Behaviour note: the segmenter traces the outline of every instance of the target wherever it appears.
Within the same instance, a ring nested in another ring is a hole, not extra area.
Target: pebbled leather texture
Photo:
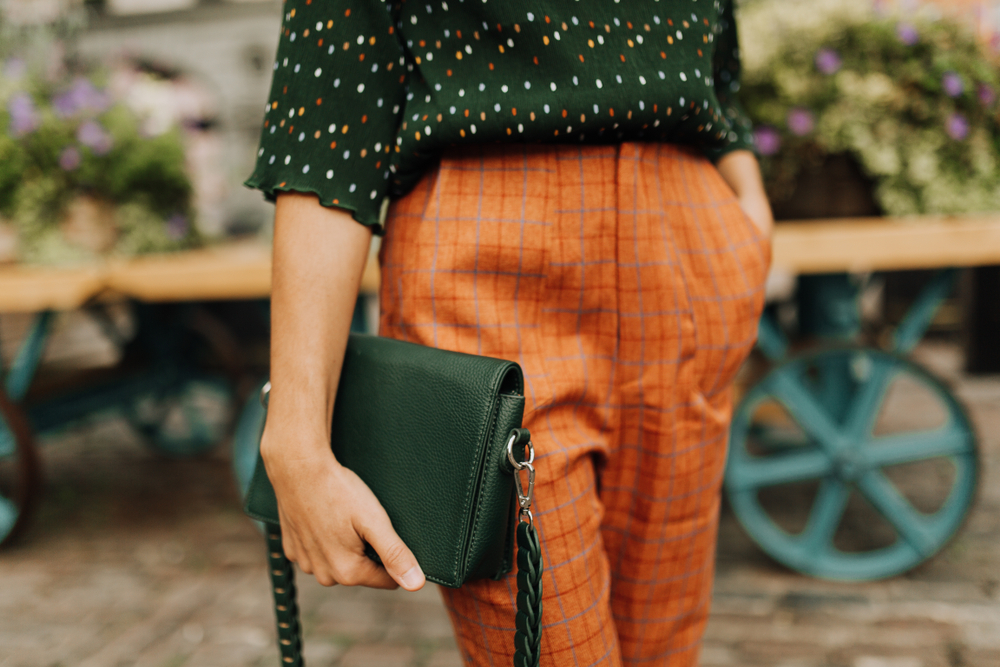
[[[339,462],[355,471],[367,483],[386,510],[402,540],[411,548],[429,581],[456,588],[470,578],[500,577],[512,567],[514,513],[513,477],[501,463],[509,433],[520,426],[524,407],[522,369],[513,362],[440,350],[375,336],[351,335],[347,348],[332,422],[332,449]],[[266,523],[278,524],[277,501],[259,457],[244,509],[249,515]]]

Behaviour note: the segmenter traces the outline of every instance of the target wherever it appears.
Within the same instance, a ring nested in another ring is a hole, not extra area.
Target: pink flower
[[[71,146],[64,149],[61,154],[59,160],[60,167],[66,171],[72,171],[78,168],[81,163],[81,156],[79,151],[75,146]]]
[[[815,126],[815,120],[813,114],[808,110],[800,107],[796,107],[789,111],[787,118],[787,124],[790,131],[797,136],[804,136],[812,132]]]
[[[942,90],[950,97],[958,97],[964,92],[964,84],[960,75],[953,71],[947,71],[942,78]]]
[[[842,67],[842,60],[838,52],[829,48],[823,48],[818,51],[815,58],[815,65],[820,72],[826,75],[831,75],[837,72]]]
[[[780,150],[781,144],[781,137],[778,131],[772,126],[763,125],[759,126],[754,129],[754,139],[757,150],[761,155],[766,156],[774,155]]]
[[[969,122],[963,114],[955,112],[947,119],[945,128],[948,135],[953,139],[957,141],[963,140],[967,137],[970,130]]]

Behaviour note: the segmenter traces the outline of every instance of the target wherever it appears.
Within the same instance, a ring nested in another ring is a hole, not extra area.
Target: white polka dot
[[[264,150],[265,149],[261,148],[258,153],[258,157],[262,156],[264,152]]]
[[[321,22],[317,22],[315,29],[317,31],[322,31],[323,27],[323,23]]]
[[[427,61],[432,61],[433,59],[433,54],[432,52],[428,52],[425,57]]]
[[[292,118],[294,115],[294,109],[290,109],[289,114],[289,118]]]
[[[596,115],[599,111],[599,108],[597,104],[594,104],[593,107],[593,111]]]
[[[414,24],[414,26],[417,22],[417,18],[415,15],[411,15],[411,24]]]
[[[508,89],[507,85],[502,85],[501,87],[501,91],[504,93],[508,93]]]
[[[680,106],[684,106],[685,102],[685,98],[681,96],[679,102]]]
[[[604,44],[604,39],[602,35],[598,35],[598,43],[602,45]]]
[[[334,175],[334,171],[331,169],[326,172],[326,178],[328,179],[332,179]]]
[[[575,25],[579,25],[579,21],[578,21],[577,17],[573,16],[571,19],[572,23]]]
[[[331,44],[328,48],[328,55],[332,55],[335,49],[334,45]]]
[[[687,78],[685,73],[680,71],[679,76],[682,81],[687,81]]]
[[[309,165],[305,165],[302,170],[303,175],[304,174],[306,174],[309,172],[310,168],[310,166]]]
[[[373,190],[370,194],[370,198],[374,200],[377,196],[377,191]]]
[[[525,89],[530,89],[531,87],[531,85],[529,81],[525,81],[524,84]]]
[[[616,75],[616,79],[619,84],[623,83],[621,75]]]
[[[502,106],[498,103],[497,102],[494,106],[495,111],[498,112],[500,111],[501,107]]]
[[[373,73],[377,72],[378,68],[378,64],[373,64],[371,70],[372,74]]]
[[[481,92],[485,90],[485,85],[484,83],[480,83],[479,85],[479,89]]]
[[[696,68],[694,71],[695,71],[696,78],[697,77],[701,77],[701,75],[700,70]]]
[[[658,73],[660,80],[665,79],[665,74],[663,71],[659,71]]]
[[[301,132],[298,138],[298,139],[301,143],[303,141],[305,137],[305,133],[303,132]]]
[[[476,132],[476,125],[474,124],[473,123],[470,127],[471,133],[475,134]]]
[[[356,184],[352,183],[349,188],[349,192],[353,193],[354,192],[356,191]]]
[[[518,124],[518,131],[519,133],[523,133],[523,124]]]
[[[291,156],[289,155],[287,156],[286,157],[284,162],[286,166],[287,165],[290,164],[291,160]]]
[[[646,80],[643,76],[639,76],[639,80],[642,85],[644,85],[646,84]]]
[[[644,110],[645,106],[644,105],[644,101],[640,100],[639,102],[639,106],[640,110]]]
[[[558,31],[555,31],[553,35],[556,40],[560,40],[561,39],[560,34]]]
[[[290,41],[293,42],[296,40],[296,34],[294,31],[290,36]]]
[[[330,133],[334,133],[335,132],[337,128],[335,124],[331,124],[328,128],[328,132]]]
[[[555,82],[551,82],[550,84],[550,88],[552,91],[556,91],[557,87],[556,83]]]
[[[660,20],[659,16],[654,15],[654,20],[655,24],[659,25],[660,24]]]
[[[513,48],[514,47],[514,43],[512,39],[510,38],[509,37],[507,41],[507,45],[509,48]]]
[[[472,50],[471,45],[466,45],[465,48],[466,53],[468,54],[472,54]]]
[[[363,93],[365,87],[363,83],[362,83],[358,85],[357,90],[358,93]]]
[[[596,85],[598,89],[599,89],[603,88],[603,84],[601,80],[600,79],[596,79]]]
[[[429,126],[425,126],[425,135],[431,135],[431,129]]]
[[[343,159],[345,160],[349,159],[350,153],[350,151],[349,150],[345,150],[343,154]]]
[[[294,73],[298,73],[300,71],[301,67],[301,65],[300,64],[296,64],[294,68]]]
[[[641,35],[637,35],[636,37],[636,41],[638,44],[642,44],[643,42],[643,36]]]
[[[441,89],[441,85],[440,83],[436,83],[435,85],[435,89],[436,91],[440,91]]]
[[[333,84],[335,88],[339,87],[339,86],[341,82],[340,78],[335,78]]]
[[[377,101],[377,105],[380,109],[383,105],[383,98],[379,98]]]
[[[375,144],[374,148],[376,152],[381,152],[382,146],[383,145],[379,142]]]
[[[681,31],[679,30],[676,31],[676,36],[678,40],[682,40],[683,39],[683,35]]]
[[[273,134],[274,134],[276,130],[276,126],[274,125],[272,125],[270,129],[270,133]]]
[[[579,85],[579,81],[577,76],[573,76],[573,81],[574,85]]]
[[[314,73],[315,78],[316,77],[320,77],[322,73],[322,69],[321,68],[317,68]]]
[[[550,108],[548,104],[543,105],[543,109],[545,113],[549,113],[550,112]]]
[[[363,35],[359,35],[357,38],[357,43],[358,45],[362,45],[363,44],[365,40]]]
[[[464,89],[460,89],[459,91],[459,95],[460,97],[464,97],[465,93]]]
[[[529,21],[533,21],[534,20],[534,16],[533,13],[529,12],[527,13],[527,17]]]
[[[273,165],[276,159],[276,155],[272,155],[269,160],[268,163]]]

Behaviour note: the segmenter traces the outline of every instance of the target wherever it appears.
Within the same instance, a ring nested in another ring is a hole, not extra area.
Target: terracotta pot
[[[110,204],[89,196],[80,195],[69,204],[59,225],[61,233],[68,243],[98,254],[105,253],[114,247],[119,235],[114,223],[114,211]]]

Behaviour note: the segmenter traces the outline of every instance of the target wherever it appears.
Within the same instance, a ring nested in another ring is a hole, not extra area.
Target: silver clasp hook
[[[535,457],[534,447],[530,440],[526,445],[528,452],[528,459],[523,462],[517,462],[513,452],[513,446],[517,436],[513,433],[507,443],[507,459],[514,469],[514,473],[519,510],[519,520],[525,520],[529,523],[534,522],[530,509],[533,502],[535,479],[535,470],[532,464]],[[528,471],[528,482],[527,491],[525,492],[520,473],[523,469]]]

